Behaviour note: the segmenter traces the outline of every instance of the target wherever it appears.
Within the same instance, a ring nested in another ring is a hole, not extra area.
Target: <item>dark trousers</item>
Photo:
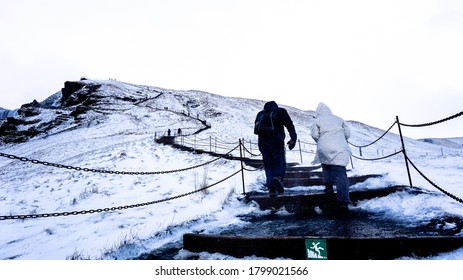
[[[286,172],[286,162],[284,142],[280,143],[263,143],[259,142],[259,149],[262,155],[263,161],[266,177],[266,186],[268,187],[272,186],[273,179],[276,177],[280,177],[283,178]]]
[[[324,179],[324,183],[326,187],[331,187],[336,186],[336,199],[337,203],[346,205],[350,202],[349,193],[349,180],[347,176],[346,166],[331,165],[323,164],[322,163],[322,167]]]

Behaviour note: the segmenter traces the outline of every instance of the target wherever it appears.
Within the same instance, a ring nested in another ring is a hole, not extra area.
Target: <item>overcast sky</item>
[[[79,80],[83,75],[93,79],[115,79],[123,81],[172,89],[195,89],[222,95],[275,101],[281,105],[289,105],[305,110],[314,110],[320,101],[326,103],[334,113],[348,120],[356,120],[384,129],[390,128],[397,114],[402,122],[411,124],[435,121],[463,111],[463,1],[394,0],[374,1],[318,0],[228,0],[129,0],[82,0],[76,1],[54,0],[0,0],[0,107],[12,109],[35,99],[41,101],[61,89],[66,80]],[[427,128],[407,128],[402,132],[411,137],[463,137],[463,116],[444,124]]]

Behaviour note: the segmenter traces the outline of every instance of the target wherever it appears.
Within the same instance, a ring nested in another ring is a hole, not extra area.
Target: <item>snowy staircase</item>
[[[263,210],[270,210],[268,215],[259,216],[245,215],[238,218],[251,222],[247,225],[227,228],[214,234],[188,233],[183,236],[183,249],[193,252],[201,252],[220,253],[240,258],[250,256],[274,258],[306,259],[310,257],[308,244],[324,241],[328,250],[326,259],[342,260],[393,259],[405,256],[429,256],[441,252],[454,250],[463,246],[463,237],[447,233],[432,224],[411,226],[408,222],[405,226],[400,219],[396,220],[353,207],[348,215],[335,212],[335,195],[324,193],[322,166],[300,166],[290,162],[284,180],[285,192],[275,197],[270,197],[264,186],[260,191],[247,192],[242,201],[255,203]],[[350,188],[350,199],[354,204],[359,201],[383,197],[398,192],[415,195],[427,194],[423,190],[407,186],[388,186],[380,188],[368,188],[367,184]],[[371,178],[382,178],[381,174],[367,174],[359,176],[349,176],[350,186],[363,182]],[[262,160],[244,159],[245,164],[258,169],[263,169]],[[294,215],[277,215],[281,208]],[[437,219],[438,223],[443,223],[449,218],[445,216]]]
[[[323,186],[323,176],[320,165],[314,166],[300,166],[296,163],[287,163],[287,169],[283,183],[286,188],[290,188],[302,186]],[[377,174],[366,174],[368,175],[352,176],[349,177],[350,185],[353,185],[362,182],[370,178],[379,178],[383,175]],[[244,162],[248,165],[257,168],[263,168],[263,164],[261,160],[245,160]]]
[[[286,174],[284,180],[284,185],[286,188],[290,188],[298,186],[319,186],[323,185],[323,175],[321,171],[314,171],[321,168],[321,166],[308,167],[288,166]],[[349,177],[350,184],[353,185],[364,181],[370,178],[378,178],[382,176],[378,174],[367,174],[369,175],[353,176]]]
[[[245,201],[253,201],[257,203],[262,210],[269,209],[276,210],[283,207],[289,212],[297,214],[312,214],[321,209],[325,212],[332,212],[334,208],[335,195],[329,195],[324,192],[323,179],[323,174],[321,171],[321,166],[299,166],[295,164],[288,164],[283,184],[285,188],[285,192],[275,197],[270,197],[266,188],[263,186],[260,191],[253,191],[245,193]],[[385,196],[394,192],[403,190],[404,186],[393,186],[372,190],[365,189],[361,190],[350,191],[351,202],[355,202],[364,199],[370,199]],[[368,174],[359,176],[350,176],[349,181],[351,186],[365,181],[370,178],[379,178],[383,175],[375,174]],[[263,163],[254,162],[255,167],[260,165]],[[295,187],[304,187],[302,190]]]

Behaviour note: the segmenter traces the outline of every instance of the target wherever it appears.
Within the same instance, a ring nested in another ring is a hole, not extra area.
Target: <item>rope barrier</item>
[[[410,159],[407,155],[407,160],[422,177],[426,180],[433,186],[446,195],[457,201],[461,203],[463,203],[463,199],[460,198],[446,191],[438,186],[423,174],[415,165]]]
[[[405,124],[401,123],[399,124],[405,126],[410,127],[422,127],[429,126],[437,124],[448,121],[455,118],[462,116],[463,116],[463,111],[460,112],[456,114],[440,120],[434,122],[419,124],[412,125],[410,124]]]
[[[8,216],[0,216],[0,221],[3,220],[28,219],[35,218],[41,218],[77,215],[84,214],[98,213],[105,212],[111,212],[119,210],[129,209],[141,207],[155,204],[173,200],[197,193],[203,191],[229,179],[230,178],[241,172],[241,169],[232,174],[208,186],[189,192],[175,196],[163,199],[142,203],[130,205],[121,206],[106,208],[102,208],[91,210],[86,210],[66,212],[61,212],[38,214],[12,215]]]

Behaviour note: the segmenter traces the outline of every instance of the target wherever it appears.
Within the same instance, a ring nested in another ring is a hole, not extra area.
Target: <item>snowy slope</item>
[[[5,109],[0,107],[0,120],[5,119],[9,117],[13,117],[17,114],[17,110],[11,110]]]
[[[121,172],[93,172],[49,166],[0,157],[0,216],[71,212],[70,215],[30,219],[0,220],[0,259],[55,259],[78,258],[101,259],[130,259],[160,248],[171,242],[181,242],[182,233],[194,231],[212,232],[218,228],[241,222],[236,216],[245,213],[261,213],[255,205],[241,204],[242,183],[240,173],[204,191],[185,196],[183,195],[222,180],[240,169],[240,162],[215,158],[205,154],[194,154],[156,143],[153,137],[165,135],[169,128],[174,134],[180,127],[183,134],[190,134],[188,141],[220,142],[228,148],[233,147],[243,138],[250,148],[257,140],[252,127],[255,116],[266,101],[226,97],[199,91],[178,91],[112,81],[79,81],[93,90],[74,95],[62,102],[68,92],[58,92],[43,102],[38,114],[27,118],[36,122],[19,125],[20,130],[36,129],[38,134],[25,142],[0,144],[0,152],[41,161],[83,168]],[[405,139],[408,154],[437,184],[462,198],[463,151],[462,147]],[[427,220],[444,212],[463,216],[463,205],[441,194],[413,171],[414,185],[436,192],[434,196],[401,197],[393,196],[361,203],[357,206],[409,219]],[[408,181],[403,156],[398,155],[379,161],[365,161],[353,159],[352,174],[385,174],[385,179],[370,179],[361,186],[372,188],[394,184],[407,185]],[[281,105],[287,109],[295,124],[299,138],[306,150],[315,149],[309,133],[313,112]],[[389,154],[401,149],[400,138],[395,130],[373,145],[362,149],[362,157],[371,158]],[[384,130],[351,121],[352,137],[349,141],[356,145],[366,145],[383,134]],[[244,173],[246,191],[261,188],[264,175],[262,171]],[[287,153],[288,161],[309,165],[314,155],[308,152],[301,154],[294,150]],[[463,259],[463,251],[438,257]],[[79,214],[79,211],[99,210],[94,213]],[[205,124],[211,126],[196,135],[192,133],[205,128]],[[120,174],[123,172],[142,172],[136,175]],[[225,256],[206,256],[202,258],[228,258]],[[106,211],[113,206],[122,210]],[[354,155],[359,155],[357,148],[353,147]]]

